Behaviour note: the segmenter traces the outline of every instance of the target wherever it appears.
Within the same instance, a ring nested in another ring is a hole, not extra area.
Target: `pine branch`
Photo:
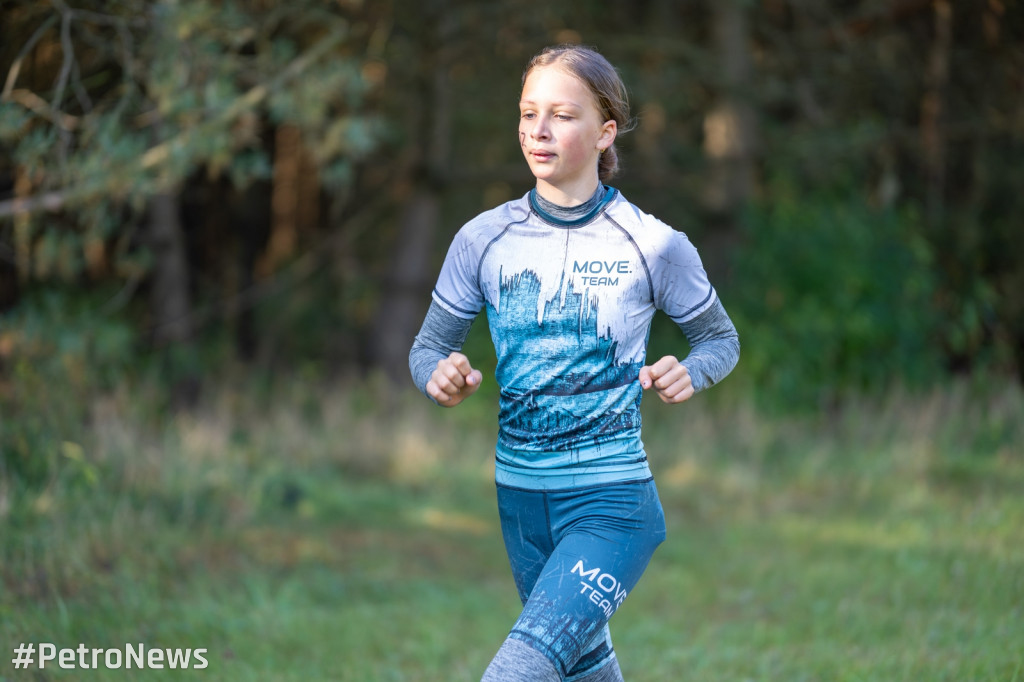
[[[54,98],[51,107],[59,112],[65,89],[75,61],[75,57],[71,35],[71,25],[73,14],[64,3],[59,0],[52,0],[61,13],[61,42],[63,57],[62,64],[55,90]]]
[[[20,71],[23,60],[45,33],[56,21],[57,17],[55,15],[47,18],[36,30],[22,48],[8,71],[3,90],[0,94],[0,101],[4,101],[8,100],[12,92]]]
[[[139,165],[136,169],[125,168],[123,175],[115,172],[109,173],[107,177],[114,177],[152,171],[158,168],[170,158],[172,150],[187,143],[192,137],[228,123],[266,99],[270,93],[299,75],[335,47],[343,37],[340,32],[333,32],[288,64],[280,73],[267,82],[253,87],[217,115],[193,128],[184,129],[171,138],[150,148],[141,156]],[[30,214],[42,211],[52,212],[60,210],[70,202],[83,200],[100,195],[115,188],[112,182],[102,179],[91,183],[31,196],[14,198],[0,201],[0,218]],[[47,104],[27,91],[17,91],[29,94],[20,96],[26,101],[21,103],[39,113],[58,125],[73,125],[74,117],[66,118],[66,114],[37,106]]]

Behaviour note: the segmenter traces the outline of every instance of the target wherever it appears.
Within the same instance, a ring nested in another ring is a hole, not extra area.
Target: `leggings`
[[[614,655],[607,625],[611,616],[639,580],[656,548],[666,539],[664,514],[653,479],[565,491],[531,491],[498,486],[498,506],[504,540],[516,584],[524,608],[508,637],[523,642],[548,657],[563,679],[581,678],[609,663]]]

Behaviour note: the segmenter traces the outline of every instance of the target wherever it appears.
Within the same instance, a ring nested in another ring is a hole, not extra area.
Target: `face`
[[[559,198],[559,193],[583,201],[597,188],[598,178],[597,165],[600,152],[613,143],[617,129],[615,120],[603,121],[594,96],[585,84],[555,64],[532,69],[525,80],[520,103],[519,137],[522,149],[531,170],[537,179],[539,191],[552,190],[546,198]]]

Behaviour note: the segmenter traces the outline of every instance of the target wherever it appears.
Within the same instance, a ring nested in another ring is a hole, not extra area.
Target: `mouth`
[[[530,152],[530,156],[539,161],[547,161],[554,158],[556,154],[541,150],[534,150]]]

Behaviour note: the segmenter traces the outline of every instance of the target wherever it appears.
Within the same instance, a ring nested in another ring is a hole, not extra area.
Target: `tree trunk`
[[[408,383],[408,354],[428,304],[424,292],[428,290],[430,255],[439,217],[439,199],[429,187],[420,187],[407,202],[401,220],[397,246],[375,319],[370,350],[371,363],[396,384]]]
[[[648,96],[646,101],[638,102],[642,122],[635,132],[635,145],[639,162],[635,170],[643,173],[645,183],[664,188],[666,183],[678,175],[672,172],[665,136],[670,121],[664,98],[669,94],[663,89],[665,64],[672,58],[659,48],[644,50],[641,58],[643,67],[640,71],[639,77]],[[657,0],[648,6],[645,21],[647,34],[658,39],[658,43],[678,34],[676,26],[674,0]],[[665,194],[673,201],[677,200],[670,188]],[[632,174],[635,169],[627,167],[627,173]]]
[[[943,215],[946,171],[946,138],[944,126],[945,97],[949,78],[949,65],[952,36],[952,6],[950,0],[935,0],[933,4],[935,33],[929,52],[926,79],[926,89],[921,105],[921,146],[926,185],[926,207],[929,223],[934,229]]]
[[[713,3],[714,46],[722,76],[716,105],[704,117],[704,150],[709,164],[705,198],[706,206],[715,215],[721,218],[726,226],[732,226],[737,212],[749,198],[753,190],[755,134],[754,113],[749,101],[751,67],[748,18],[741,0],[718,0]]]
[[[198,400],[199,382],[193,343],[193,327],[188,265],[180,209],[180,198],[177,193],[166,191],[151,197],[148,207],[148,243],[154,258],[151,286],[151,308],[153,319],[152,341],[163,353],[172,405],[179,409],[193,407]]]
[[[301,129],[284,123],[275,129],[273,176],[271,195],[271,224],[269,240],[264,253],[257,264],[257,275],[261,277],[271,277],[277,269],[295,255],[303,233],[314,230],[319,217],[319,181],[316,168],[302,139]]]
[[[429,35],[421,47],[424,65],[419,75],[419,97],[409,119],[410,138],[419,142],[407,163],[405,183],[408,187],[388,273],[383,283],[380,303],[375,313],[368,353],[370,363],[397,385],[409,385],[408,353],[429,302],[431,253],[440,215],[440,192],[448,177],[451,151],[451,88],[448,77],[454,21],[451,12],[445,12],[446,0],[436,0],[423,6],[425,26],[435,26],[436,33]]]
[[[260,267],[267,264],[266,254],[263,261],[260,256],[268,250],[268,241],[272,232],[273,198],[274,187],[271,182],[259,180],[240,190],[230,190],[231,202],[228,220],[234,235],[232,243],[237,245],[233,264],[237,271],[235,295],[242,295],[252,289],[260,278],[272,276],[273,269],[264,272]],[[257,326],[254,305],[243,305],[233,312],[235,328],[235,345],[239,358],[248,362],[256,359],[260,352],[261,333]]]
[[[191,309],[186,252],[178,196],[164,191],[152,197],[149,204],[149,245],[154,257],[151,301],[153,317],[153,340],[159,346],[187,343],[192,338]]]
[[[33,269],[32,264],[32,222],[28,215],[15,213],[12,220],[13,226],[10,234],[11,244],[8,263],[5,267],[8,271],[5,276],[12,279],[10,287],[7,294],[2,294],[4,298],[11,297],[11,307],[17,296],[19,285],[29,286],[29,279]],[[17,167],[14,172],[14,194],[17,199],[25,199],[33,194],[34,188],[28,171],[23,167]]]
[[[18,300],[19,296],[18,270],[11,230],[0,227],[0,313],[6,312],[14,307]]]
[[[931,241],[936,247],[939,282],[939,307],[942,315],[953,322],[949,327],[961,333],[947,336],[942,341],[947,367],[954,374],[968,374],[972,369],[975,361],[980,329],[972,299],[975,295],[977,272],[969,265],[976,247],[946,219],[945,200],[947,141],[945,126],[945,109],[952,35],[952,8],[950,0],[932,0],[933,34],[928,50],[923,93],[920,105],[920,162],[922,171],[925,219]]]

